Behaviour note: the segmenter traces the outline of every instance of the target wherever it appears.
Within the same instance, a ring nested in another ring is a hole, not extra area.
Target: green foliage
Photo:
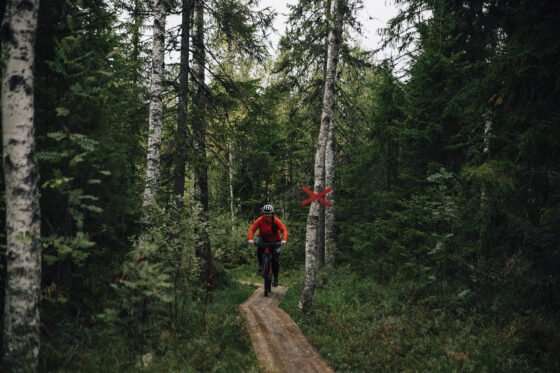
[[[400,282],[391,283],[382,286],[374,280],[374,274],[357,274],[352,267],[342,267],[330,273],[325,287],[318,289],[313,313],[303,315],[297,308],[298,296],[302,283],[290,290],[282,305],[298,323],[309,338],[336,371],[353,372],[369,372],[373,371],[396,372],[410,371],[451,372],[509,372],[514,371],[533,372],[548,371],[532,367],[529,356],[519,352],[522,345],[518,322],[503,325],[490,318],[486,319],[482,315],[461,311],[461,299],[467,297],[466,293],[456,295],[450,292],[439,298],[437,307],[432,307],[410,291],[416,285]]]
[[[144,231],[134,242],[134,246],[123,263],[122,270],[117,283],[113,285],[119,302],[105,311],[101,318],[126,330],[132,325],[139,325],[134,330],[138,333],[137,338],[142,340],[165,325],[174,329],[190,303],[185,303],[189,295],[195,299],[201,295],[197,292],[200,273],[200,263],[194,252],[194,244],[193,219],[172,208],[164,209],[155,207],[147,212],[146,220],[153,223],[147,225]],[[116,317],[123,313],[128,315],[123,318]]]
[[[210,218],[210,228],[214,258],[223,264],[226,269],[234,268],[240,265],[254,260],[253,252],[252,248],[248,248],[246,241],[246,237],[248,226],[246,222],[237,220],[232,221],[231,216],[227,214],[223,214]]]
[[[483,185],[489,188],[494,193],[504,194],[509,193],[515,190],[515,187],[513,174],[516,166],[511,162],[505,161],[491,160],[480,165],[474,166],[466,166],[463,171],[466,180],[474,182],[479,185]]]
[[[208,303],[193,302],[188,294],[180,294],[181,301],[189,304],[175,328],[165,325],[149,333],[149,340],[140,350],[131,337],[136,331],[118,332],[105,322],[96,322],[88,326],[62,323],[56,337],[47,346],[42,371],[78,372],[139,372],[169,372],[173,371],[190,372],[258,372],[257,363],[248,336],[245,332],[237,308],[254,290],[250,287],[243,287],[235,284],[216,291]],[[131,324],[130,328],[138,328],[140,324]]]
[[[139,95],[144,88],[133,85],[130,72],[136,65],[126,57],[125,41],[121,40],[114,27],[116,19],[107,4],[94,1],[71,2],[55,0],[40,9],[35,76],[37,158],[41,183],[41,209],[43,244],[43,296],[42,323],[47,330],[56,329],[59,322],[78,316],[90,315],[99,312],[103,302],[109,294],[109,284],[128,244],[128,238],[135,233],[140,203],[135,175],[137,158],[140,154],[138,121],[144,121],[143,101]]]

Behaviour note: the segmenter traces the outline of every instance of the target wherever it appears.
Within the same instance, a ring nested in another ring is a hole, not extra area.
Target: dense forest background
[[[382,60],[357,46],[352,36],[361,29],[355,17],[361,6],[358,0],[343,1],[344,24],[336,84],[335,114],[336,176],[334,181],[337,249],[334,266],[324,266],[319,275],[315,301],[311,312],[301,313],[295,303],[302,287],[307,209],[299,206],[305,196],[300,187],[313,184],[313,165],[324,85],[330,0],[301,0],[291,7],[286,31],[276,52],[266,48],[274,13],[250,0],[207,0],[200,3],[205,13],[204,28],[191,30],[189,79],[181,81],[181,25],[166,29],[160,179],[156,205],[143,205],[149,120],[152,7],[140,0],[52,0],[41,2],[36,44],[35,79],[37,161],[40,177],[42,271],[40,371],[251,371],[257,368],[235,307],[252,291],[234,281],[243,273],[254,272],[254,250],[246,244],[246,229],[264,202],[272,202],[290,230],[291,240],[282,255],[282,278],[292,286],[284,306],[336,371],[548,372],[560,370],[560,27],[560,3],[554,0],[394,0],[400,12],[383,31],[386,47],[395,50],[394,59]],[[207,167],[207,208],[199,191],[201,164]],[[166,2],[167,15],[186,14],[182,1]],[[0,239],[5,247],[4,195],[0,201]],[[177,179],[185,181],[181,204],[177,202]],[[5,255],[0,260],[0,289],[4,289]],[[178,115],[185,110],[187,127],[178,131]],[[186,9],[194,26],[196,6]],[[180,99],[184,84],[189,88],[186,101]]]

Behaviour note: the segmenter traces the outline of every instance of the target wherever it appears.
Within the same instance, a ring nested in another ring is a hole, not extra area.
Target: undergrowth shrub
[[[164,208],[154,207],[149,210],[146,220],[149,222],[142,234],[135,239],[132,249],[127,256],[122,266],[122,271],[113,285],[115,293],[115,302],[100,315],[100,319],[108,323],[114,328],[130,335],[131,339],[136,342],[139,350],[144,350],[144,344],[149,342],[163,328],[174,330],[181,324],[193,300],[201,296],[201,287],[199,286],[200,266],[199,260],[195,254],[193,241],[194,237],[192,216],[180,212],[172,207]]]
[[[112,286],[114,294],[107,303],[105,309],[89,327],[74,324],[62,325],[57,342],[48,346],[46,367],[57,367],[57,371],[79,372],[162,372],[179,371],[184,372],[230,371],[257,372],[256,360],[237,308],[254,290],[250,287],[245,287],[229,280],[224,272],[218,288],[210,291],[200,282],[200,263],[195,254],[195,237],[193,211],[178,211],[172,207],[162,208],[154,207],[149,210],[143,233],[134,239],[132,248],[122,264],[121,269]],[[212,236],[213,242],[226,242],[218,234]]]
[[[303,281],[291,289],[282,305],[298,323],[309,338],[336,371],[345,372],[540,372],[548,371],[534,366],[527,355],[520,352],[522,340],[518,331],[519,325],[514,322],[502,323],[483,314],[468,312],[456,312],[452,294],[447,298],[439,296],[440,307],[419,301],[410,295],[414,286],[397,282],[381,285],[372,277],[356,273],[352,267],[347,266],[331,271],[327,285],[317,289],[313,312],[307,315],[297,310],[297,303]]]

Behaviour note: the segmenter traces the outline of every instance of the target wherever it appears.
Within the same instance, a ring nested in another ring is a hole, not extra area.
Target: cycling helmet
[[[272,205],[270,204],[265,204],[262,208],[262,212],[267,215],[270,215],[274,213],[274,209]]]

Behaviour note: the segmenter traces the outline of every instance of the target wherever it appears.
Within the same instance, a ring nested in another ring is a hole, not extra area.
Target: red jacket
[[[274,216],[274,222],[276,226],[276,234],[274,234],[274,229],[272,225],[272,220],[270,216],[262,215],[255,220],[253,224],[249,227],[248,234],[248,240],[253,240],[255,232],[258,229],[261,236],[265,242],[281,241],[280,233],[282,233],[283,240],[286,241],[288,240],[288,231],[286,227],[283,223],[278,217]]]

